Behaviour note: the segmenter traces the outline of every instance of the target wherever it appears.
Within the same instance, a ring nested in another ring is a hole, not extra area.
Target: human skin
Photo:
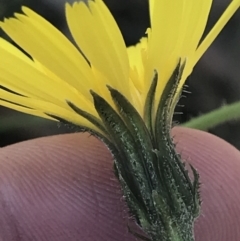
[[[113,160],[107,148],[98,140],[88,134],[76,133],[42,138],[17,144],[0,149],[0,241],[109,241],[132,241],[136,239],[128,232],[128,225],[134,230],[138,230],[130,217],[123,199],[119,184],[113,173]],[[195,229],[196,241],[231,241],[240,240],[240,207],[239,203],[240,197],[239,187],[240,181],[240,154],[238,150],[224,141],[212,135],[200,131],[177,127],[173,131],[174,140],[177,145],[177,149],[185,160],[193,165],[200,172],[201,182],[202,209],[200,218],[196,222]]]

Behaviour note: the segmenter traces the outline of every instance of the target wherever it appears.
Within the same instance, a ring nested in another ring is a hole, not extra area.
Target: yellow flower
[[[0,39],[0,95],[0,104],[7,107],[30,114],[52,119],[48,114],[64,119],[77,125],[99,130],[88,121],[79,115],[69,106],[69,102],[92,115],[98,117],[90,91],[91,90],[97,93],[113,106],[113,102],[106,85],[110,86],[124,95],[142,116],[147,93],[151,84],[155,69],[159,75],[159,81],[156,92],[159,100],[169,78],[180,59],[186,63],[179,87],[180,89],[196,63],[240,5],[240,0],[233,0],[218,22],[205,39],[198,45],[205,28],[211,6],[213,0],[197,0],[193,1],[185,0],[150,0],[151,27],[147,31],[147,36],[142,38],[136,46],[126,48],[120,31],[110,12],[101,0],[88,0],[86,4],[82,1],[76,2],[71,6],[66,3],[66,17],[69,28],[76,43],[76,47],[60,32],[42,17],[26,7],[22,8],[24,14],[15,14],[14,18],[6,19],[0,25],[13,41],[25,51],[26,55],[4,39]]]
[[[69,122],[85,128],[103,140],[113,154],[116,173],[129,208],[142,230],[153,240],[175,240],[194,241],[193,224],[200,212],[199,174],[192,166],[193,182],[188,175],[180,157],[176,152],[170,136],[171,114],[183,84],[197,62],[219,33],[224,26],[240,5],[240,0],[233,0],[225,12],[204,40],[200,43],[206,24],[211,6],[213,0],[149,0],[150,6],[151,27],[147,31],[147,35],[135,46],[126,48],[120,31],[110,12],[101,0],[87,0],[87,4],[82,1],[66,6],[66,17],[70,31],[76,43],[77,48],[60,32],[40,16],[28,8],[23,8],[24,14],[15,14],[15,18],[6,19],[0,25],[10,37],[27,55],[0,37],[0,104],[23,112],[47,118]]]

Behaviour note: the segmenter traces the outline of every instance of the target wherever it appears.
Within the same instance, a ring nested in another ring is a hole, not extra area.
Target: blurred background
[[[191,76],[189,77],[185,87],[188,93],[184,93],[184,98],[181,98],[180,103],[184,107],[178,107],[177,111],[181,111],[182,115],[176,115],[175,120],[180,124],[186,122],[192,118],[217,108],[223,105],[240,100],[240,9],[227,25],[220,35],[195,68]],[[73,131],[62,125],[53,122],[16,112],[0,106],[0,147],[25,140],[43,136],[72,132]],[[148,4],[148,0],[105,0],[105,1],[115,18],[123,34],[127,46],[137,43],[140,37],[144,34],[146,29],[149,25]],[[0,18],[8,17],[12,16],[14,12],[20,12],[22,5],[28,6],[43,16],[71,39],[65,20],[64,10],[65,2],[75,2],[73,0],[0,0]],[[221,137],[234,145],[240,149],[240,120],[234,120],[209,130],[209,132]],[[214,0],[213,6],[207,27],[206,32],[212,27],[231,0]],[[3,32],[0,32],[1,37],[8,38]]]

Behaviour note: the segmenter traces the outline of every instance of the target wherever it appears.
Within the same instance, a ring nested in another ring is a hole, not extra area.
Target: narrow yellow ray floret
[[[94,90],[113,106],[112,99],[106,87],[108,85],[116,89],[128,99],[142,116],[147,93],[155,70],[159,73],[159,83],[157,87],[157,95],[159,99],[179,59],[186,60],[186,65],[179,88],[182,86],[196,63],[240,5],[240,0],[233,0],[229,7],[216,25],[203,42],[198,46],[207,22],[212,0],[197,0],[193,1],[185,0],[149,0],[150,8],[151,26],[147,31],[147,35],[135,46],[127,49],[119,29],[110,12],[101,0],[88,0],[87,3],[82,1],[76,2],[72,5],[66,4],[66,15],[68,26],[77,45],[76,47],[59,31],[39,15],[26,7],[22,8],[24,14],[17,14],[12,18],[4,20],[0,26],[18,46],[22,48],[29,56],[25,54],[9,43],[0,38],[0,87],[0,104],[23,112],[51,119],[47,114],[61,118],[79,125],[94,128],[89,122],[75,113],[66,101],[69,101],[81,109],[98,118],[97,112],[94,108],[92,97],[89,91]]]

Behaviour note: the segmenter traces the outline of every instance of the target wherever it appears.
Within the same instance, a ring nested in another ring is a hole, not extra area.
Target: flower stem
[[[240,101],[232,104],[226,105],[219,108],[206,114],[203,114],[202,116],[194,118],[186,123],[182,124],[182,126],[201,130],[207,130],[225,122],[230,121],[236,119],[240,119]]]

